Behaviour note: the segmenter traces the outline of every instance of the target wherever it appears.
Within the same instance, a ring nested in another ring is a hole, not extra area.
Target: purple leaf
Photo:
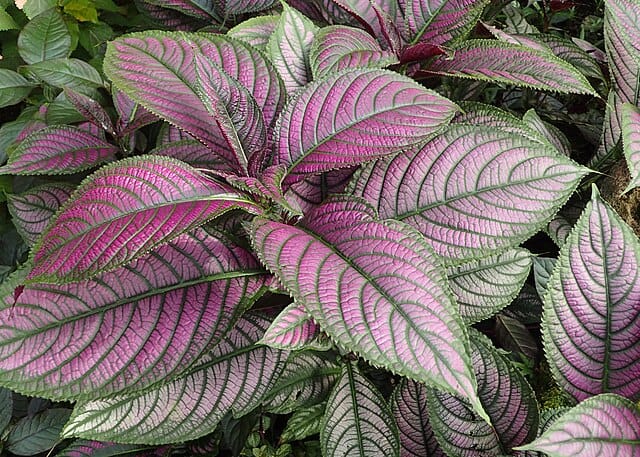
[[[266,411],[277,414],[288,414],[300,408],[308,407],[321,402],[327,398],[333,385],[342,372],[340,366],[326,357],[322,357],[311,351],[304,351],[291,354],[275,385],[271,388],[263,404]]]
[[[468,40],[453,49],[454,58],[440,56],[427,67],[427,72],[441,75],[463,77],[487,81],[495,83],[499,82],[538,89],[564,93],[571,93],[597,95],[585,77],[575,68],[550,52],[545,52],[494,40]]]
[[[274,320],[260,342],[261,343],[277,349],[296,350],[304,349],[325,350],[331,347],[330,341],[322,341],[323,338],[320,327],[313,321],[302,306],[293,304],[285,308]]]
[[[640,398],[640,310],[638,306],[640,298],[640,243],[633,232],[621,219],[610,206],[603,201],[594,186],[592,199],[561,250],[558,261],[548,282],[548,291],[544,298],[543,337],[547,359],[555,379],[562,388],[579,401],[601,393],[614,392],[636,401]]]
[[[600,144],[598,149],[588,165],[596,169],[601,169],[610,165],[617,157],[618,152],[617,146],[621,136],[622,130],[622,110],[623,102],[619,95],[612,89],[608,96],[604,114],[604,119]]]
[[[310,61],[311,69],[315,79],[321,78],[348,68],[382,68],[398,63],[398,59],[393,52],[383,50],[378,42],[369,34],[361,29],[345,26],[330,26],[320,29],[316,34],[315,39],[310,51]]]
[[[555,148],[559,152],[569,157],[571,156],[571,144],[567,137],[563,134],[561,130],[556,127],[552,124],[544,121],[538,116],[534,109],[530,109],[523,116],[522,121],[525,125],[525,126],[538,133],[541,139],[547,144]]]
[[[151,4],[178,11],[186,15],[200,19],[207,22],[218,21],[224,20],[216,14],[215,7],[215,2],[208,0],[200,1],[202,0],[145,0],[145,2]]]
[[[509,305],[518,294],[529,274],[532,262],[530,253],[524,249],[514,248],[502,253],[448,268],[447,274],[450,286],[458,304],[461,316],[466,323],[475,323],[495,315],[500,310]]]
[[[26,286],[16,305],[0,311],[0,381],[24,393],[59,399],[92,398],[126,390],[140,390],[182,372],[206,350],[220,341],[242,312],[253,303],[264,282],[265,276],[252,255],[238,247],[227,247],[200,228],[190,234],[185,234],[125,267],[101,275],[92,280],[62,285],[35,284]]]
[[[343,366],[342,374],[329,398],[320,431],[320,443],[323,457],[348,457],[356,455],[365,456],[383,456],[398,457],[400,446],[397,426],[385,400],[372,383],[362,376],[356,366],[349,362]]]
[[[626,102],[622,107],[622,131],[623,149],[626,160],[631,176],[631,180],[626,189],[627,192],[635,187],[640,186],[640,109],[637,107]]]
[[[36,187],[18,195],[7,195],[7,204],[17,230],[26,242],[32,247],[45,229],[56,212],[69,197],[75,187],[65,183],[53,183]]]
[[[483,405],[491,420],[491,425],[478,417],[471,409],[467,402],[452,395],[429,388],[427,399],[430,423],[436,435],[439,444],[447,455],[490,456],[509,453],[512,448],[528,442],[536,435],[538,427],[538,409],[534,391],[520,372],[516,370],[508,359],[497,351],[487,337],[474,330],[471,334],[472,359],[478,382],[478,394]]]
[[[224,158],[194,139],[186,139],[173,142],[168,142],[161,145],[150,151],[149,154],[171,157],[182,161],[196,168],[211,170],[228,173],[233,173],[233,170],[228,162]]]
[[[550,148],[532,140],[496,128],[453,124],[419,151],[400,155],[390,160],[382,160],[366,168],[359,176],[354,186],[354,193],[377,205],[381,217],[399,219],[415,227],[424,234],[437,253],[453,262],[482,257],[490,253],[517,245],[542,228],[574,191],[581,179],[588,171]]]
[[[114,159],[118,151],[117,147],[96,136],[76,127],[61,125],[48,127],[35,132],[22,141],[10,156],[8,163],[0,169],[0,174],[16,174],[27,175],[50,174],[70,174],[85,170]]]
[[[499,343],[506,349],[517,354],[522,354],[534,362],[537,358],[539,350],[536,340],[529,330],[520,321],[500,312],[495,319],[495,330]]]
[[[308,83],[312,79],[309,70],[309,51],[318,27],[300,13],[283,2],[283,10],[276,27],[269,40],[266,48],[271,60],[278,71],[283,81],[287,92],[291,93]]]
[[[486,0],[432,0],[414,1],[408,0],[404,2],[404,21],[402,35],[406,42],[413,44],[422,41],[435,45],[444,45],[464,38],[473,28],[477,22],[484,8],[490,2]]]
[[[94,400],[76,405],[70,420],[63,431],[65,438],[74,436],[103,440],[116,440],[120,442],[154,444],[178,442],[194,439],[211,432],[229,411],[237,417],[246,413],[257,406],[273,384],[282,370],[288,353],[255,344],[263,334],[269,323],[267,319],[254,315],[245,315],[225,338],[208,353],[202,356],[189,370],[173,380],[138,393],[116,396],[101,400]]]
[[[87,96],[78,92],[76,92],[69,88],[65,88],[64,91],[66,98],[85,119],[115,137],[116,133],[112,121],[108,114],[98,102]]]
[[[227,35],[245,42],[249,44],[253,47],[261,51],[266,52],[267,45],[269,41],[269,38],[276,28],[279,21],[279,16],[275,15],[261,16],[253,17],[237,25],[228,31]]]
[[[142,127],[158,121],[158,117],[151,113],[134,101],[123,92],[114,87],[112,96],[113,102],[119,117],[118,122],[118,133],[122,136],[129,134]]]
[[[418,43],[404,47],[400,53],[400,63],[403,64],[414,62],[415,63],[446,53],[446,49],[444,47],[425,42],[418,42]]]
[[[135,457],[149,456],[156,455],[150,452],[144,452],[149,449],[144,446],[125,445],[106,442],[85,440],[76,440],[57,454],[56,457],[106,457],[128,455],[134,452]]]
[[[216,0],[213,5],[220,17],[226,18],[232,15],[259,12],[267,9],[273,6],[276,0]]]
[[[280,119],[276,138],[277,150],[275,162],[289,166],[289,174],[285,179],[285,185],[301,181],[308,175],[351,166],[402,151],[425,141],[449,122],[457,108],[452,102],[419,85],[409,78],[384,70],[357,69],[332,75],[305,86],[285,108]]]
[[[232,209],[238,208],[259,212],[255,205],[228,187],[211,179],[189,166],[174,159],[159,156],[130,157],[104,167],[85,180],[63,207],[52,224],[34,248],[34,267],[28,279],[30,283],[46,281],[65,282],[86,279],[134,260],[155,247]]]
[[[318,175],[310,176],[301,181],[294,184],[286,191],[285,196],[292,206],[300,208],[303,213],[307,213],[314,207],[322,202],[328,195],[342,193],[345,189],[355,170],[356,167],[338,170],[334,170]]]
[[[614,394],[603,394],[587,399],[571,409],[550,425],[548,429],[534,441],[517,449],[543,452],[550,457],[570,457],[582,455],[591,455],[601,457],[617,457],[622,456],[637,457],[640,453],[640,411],[637,406],[627,399]]]
[[[404,378],[394,392],[391,401],[391,406],[399,429],[401,446],[400,457],[447,457],[438,444],[429,422],[427,407],[427,389],[423,384]]]
[[[568,62],[582,72],[585,76],[599,79],[604,81],[605,78],[598,62],[593,56],[582,49],[575,43],[571,40],[554,34],[541,34],[530,37],[549,47],[552,52],[560,58]],[[598,50],[600,54],[603,52]]]
[[[430,248],[416,232],[406,225],[392,221],[379,222],[372,219],[371,209],[357,201],[331,200],[307,215],[307,228],[295,227],[260,218],[254,219],[250,235],[259,257],[326,333],[343,349],[357,353],[373,364],[471,399],[477,399],[466,347],[466,333],[446,284],[445,273]]]

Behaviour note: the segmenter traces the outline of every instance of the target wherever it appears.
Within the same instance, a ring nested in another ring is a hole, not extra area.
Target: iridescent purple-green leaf
[[[604,202],[594,186],[593,196],[560,252],[558,262],[548,282],[548,291],[544,297],[543,338],[547,360],[558,384],[578,401],[606,392],[616,393],[636,401],[640,398],[640,275],[640,242],[637,237],[608,204]]]
[[[322,28],[316,34],[310,53],[310,61],[311,69],[315,79],[321,78],[348,68],[384,68],[399,62],[395,54],[387,50],[383,50],[379,43],[368,33],[360,29],[346,26],[335,25]]]
[[[454,57],[442,56],[438,58],[427,67],[427,71],[435,74],[475,79],[497,83],[499,82],[555,92],[598,95],[584,76],[570,64],[551,53],[495,40],[467,40],[453,49]]]
[[[0,168],[0,174],[11,174],[30,175],[49,174],[53,175],[62,174],[71,174],[91,168],[114,159],[118,150],[116,146],[86,131],[76,127],[64,125],[58,125],[45,128],[30,135],[18,145],[16,149],[10,154],[7,164]]]
[[[33,246],[42,233],[48,225],[56,212],[69,197],[74,189],[73,185],[65,183],[52,183],[35,187],[21,194],[13,195],[11,194],[7,195],[7,203],[9,211],[12,216],[14,225],[27,244]]]
[[[619,457],[623,456],[636,457],[640,456],[640,411],[637,405],[625,398],[614,394],[602,394],[587,399],[571,409],[551,424],[543,434],[532,442],[517,449],[543,452],[550,457],[569,457],[591,455],[601,457]]]
[[[306,176],[340,168],[345,168],[388,155],[397,153],[424,142],[449,122],[457,108],[451,101],[419,85],[409,78],[389,71],[370,69],[357,69],[340,72],[313,82],[304,87],[287,105],[282,113],[276,135],[276,148],[275,163],[288,165],[289,174],[285,179],[285,184],[291,184],[303,180]]]
[[[556,152],[550,147],[524,137],[495,128],[460,124],[453,124],[420,150],[379,161],[366,167],[354,183],[354,195],[363,197],[377,208],[382,218],[395,218],[414,226],[425,236],[437,253],[452,262],[483,257],[495,252],[517,245],[541,229],[567,200],[588,170]]]
[[[68,87],[65,87],[64,91],[66,99],[71,102],[78,112],[84,116],[86,120],[90,122],[113,136],[117,135],[116,134],[113,123],[109,115],[99,103],[90,97],[75,91]]]
[[[193,139],[187,139],[165,143],[148,152],[151,154],[172,157],[187,163],[195,168],[213,170],[228,173],[234,173],[231,165],[226,161],[224,157],[216,153],[198,141]]]
[[[69,282],[88,278],[123,265],[139,257],[155,247],[232,209],[241,208],[251,212],[258,212],[254,204],[228,186],[213,180],[185,163],[167,157],[149,156],[124,159],[102,168],[84,181],[57,214],[55,219],[33,250],[34,266],[28,282]]]
[[[523,116],[522,121],[525,125],[525,126],[538,133],[545,142],[553,147],[558,151],[567,156],[571,157],[571,143],[561,130],[552,124],[541,119],[534,109],[529,109]]]
[[[63,430],[63,437],[80,437],[102,440],[115,440],[126,443],[163,444],[195,439],[211,432],[225,415],[231,411],[237,418],[258,406],[261,400],[270,389],[282,370],[288,353],[256,344],[269,324],[268,319],[254,314],[246,314],[220,343],[213,347],[211,351],[201,356],[186,372],[174,379],[141,392],[79,403],[75,407],[71,418]]]
[[[239,316],[259,295],[265,276],[254,257],[241,247],[228,247],[200,228],[192,233],[183,235],[132,263],[115,271],[103,274],[92,280],[62,285],[35,284],[26,286],[14,305],[12,295],[2,297],[4,308],[0,313],[0,382],[23,393],[57,399],[94,398],[126,390],[139,390],[176,375],[185,369],[210,347],[220,341]]]
[[[622,134],[623,150],[631,176],[631,180],[627,187],[627,191],[635,187],[640,186],[640,108],[626,102],[622,107]]]
[[[330,341],[326,341],[322,345],[322,333],[320,327],[310,318],[303,306],[292,304],[283,309],[280,313],[273,321],[260,342],[273,348],[289,350],[310,349],[321,350],[331,346]]]
[[[284,443],[295,441],[301,441],[313,435],[320,433],[321,426],[325,412],[326,404],[321,403],[310,407],[297,409],[290,417],[284,430],[281,435],[280,440]]]
[[[533,335],[522,322],[510,316],[500,312],[495,318],[495,330],[498,341],[501,346],[509,351],[526,356],[532,361],[536,361],[539,351],[538,345]]]
[[[349,362],[344,365],[341,376],[337,382],[328,400],[324,418],[320,431],[320,441],[323,457],[348,457],[356,455],[362,456],[375,455],[393,457],[399,457],[400,445],[397,425],[384,397],[377,391],[376,387],[361,374],[355,365]]]
[[[249,13],[253,13],[265,10],[273,6],[276,2],[276,0],[216,0],[213,4],[220,17],[226,18],[233,15]]]
[[[227,35],[245,42],[265,53],[271,35],[276,28],[280,17],[276,15],[267,15],[254,17],[242,22],[229,30]]]
[[[354,172],[355,167],[330,171],[319,175],[310,176],[301,181],[294,184],[285,192],[285,196],[291,205],[298,208],[304,213],[308,212],[330,195],[342,193],[345,189]]]

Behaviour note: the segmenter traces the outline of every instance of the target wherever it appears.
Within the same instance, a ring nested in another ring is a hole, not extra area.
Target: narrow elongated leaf
[[[138,394],[120,396],[78,404],[63,432],[64,437],[75,436],[103,440],[117,440],[121,442],[154,444],[175,442],[194,439],[209,433],[227,413],[232,411],[235,416],[246,414],[258,405],[281,371],[288,353],[254,344],[262,335],[269,323],[267,319],[254,315],[245,315],[227,337],[201,358],[185,373],[176,379]]]
[[[215,0],[146,0],[149,4],[157,5],[163,8],[170,8],[190,16],[209,22],[215,21],[220,22],[224,19],[217,15],[215,8]]]
[[[18,50],[22,58],[26,63],[31,64],[52,59],[68,57],[68,55],[71,51],[72,38],[63,18],[56,8],[52,8],[44,11],[36,16],[27,23],[22,30],[18,38]]]
[[[271,35],[277,27],[279,20],[279,16],[274,15],[261,16],[253,17],[235,26],[228,31],[227,35],[231,36],[247,43],[259,50],[266,52],[267,46]]]
[[[8,69],[0,68],[0,108],[16,104],[23,100],[31,91],[35,85],[16,72]]]
[[[626,103],[622,105],[622,130],[623,150],[631,176],[631,180],[627,187],[627,190],[640,186],[640,109],[633,105]]]
[[[550,52],[546,52],[504,42],[489,40],[469,40],[454,48],[454,58],[440,57],[431,63],[427,70],[435,74],[476,79],[492,82],[500,82],[539,89],[565,93],[572,93],[597,95],[585,77],[575,68]]]
[[[410,43],[416,43],[422,41],[437,45],[449,44],[466,36],[476,24],[484,8],[489,2],[485,0],[428,0],[424,1],[406,0],[404,4],[404,23],[403,38]]]
[[[306,348],[322,349],[322,346],[318,347],[316,341],[321,335],[320,327],[312,320],[303,307],[295,304],[291,304],[282,311],[274,320],[265,334],[260,343],[275,348],[291,350],[296,350]]]
[[[109,115],[105,110],[98,102],[87,96],[75,91],[68,87],[64,88],[65,96],[69,102],[71,102],[78,112],[84,116],[86,120],[90,122],[94,125],[110,134],[110,135],[115,136],[116,134],[114,126]]]
[[[13,218],[13,222],[21,236],[30,246],[34,245],[36,241],[50,222],[56,212],[69,197],[74,188],[72,185],[64,183],[53,183],[36,187],[18,195],[7,195],[7,202],[8,208]]]
[[[70,174],[89,169],[108,161],[115,159],[118,148],[103,139],[77,127],[62,125],[44,128],[30,135],[12,152],[6,165],[0,168],[0,174],[15,174],[30,175],[49,174],[53,175],[62,174]]]
[[[429,418],[439,444],[448,455],[489,456],[509,453],[512,448],[528,442],[536,435],[538,427],[538,409],[534,393],[522,374],[514,368],[510,362],[496,350],[488,339],[478,332],[472,332],[471,339],[473,365],[478,381],[478,394],[491,420],[491,425],[478,417],[470,408],[468,403],[452,395],[429,388],[427,398]]]
[[[275,384],[270,390],[264,402],[264,409],[275,414],[288,414],[298,409],[315,405],[326,400],[335,382],[341,374],[341,367],[332,360],[312,352],[306,352],[295,353],[290,356],[282,373]]]
[[[146,452],[149,448],[138,445],[126,445],[87,440],[76,440],[60,452],[56,454],[56,457],[102,457],[129,456],[133,454],[138,457],[156,455],[151,452]]]
[[[384,398],[370,382],[362,376],[354,365],[347,363],[344,367],[341,376],[328,400],[324,419],[320,432],[320,441],[322,449],[322,455],[328,457],[348,457],[356,455],[364,456],[373,455],[398,457],[400,448],[397,426]]]
[[[408,78],[385,70],[356,69],[339,73],[314,82],[306,86],[285,108],[280,119],[276,140],[277,148],[275,162],[289,166],[289,173],[284,182],[289,185],[303,180],[305,176],[339,168],[344,168],[391,154],[422,143],[447,124],[457,108],[452,102],[424,88]]]
[[[493,252],[517,245],[542,228],[571,195],[588,170],[540,143],[494,128],[457,124],[453,124],[419,151],[396,156],[390,160],[382,160],[367,167],[360,175],[354,185],[354,194],[363,197],[377,207],[381,217],[399,219],[415,227],[424,234],[437,253],[453,262],[483,257]]]
[[[283,3],[283,10],[276,27],[269,39],[267,46],[267,50],[271,59],[280,75],[288,92],[293,92],[308,83],[311,79],[309,64],[309,51],[318,27],[296,10]]]
[[[311,68],[314,78],[318,79],[348,68],[383,68],[398,63],[398,59],[394,53],[382,49],[379,43],[369,34],[361,29],[345,26],[329,26],[321,29],[316,33],[309,57]]]
[[[78,59],[72,59],[60,58],[58,59],[51,59],[24,67],[24,71],[29,73],[42,81],[59,88],[69,87],[85,94],[92,94],[95,89],[104,85],[104,82],[98,71],[88,63]]]
[[[640,87],[640,27],[640,5],[632,0],[607,0],[605,4],[604,25],[604,32],[605,44],[614,90],[621,103],[627,102],[635,105],[639,103]]]
[[[585,76],[605,80],[604,76],[596,58],[591,54],[580,48],[574,41],[555,34],[541,34],[530,37],[539,42],[543,43],[550,48],[553,53],[560,58],[568,62],[581,71]],[[600,50],[594,48],[598,53],[603,54]],[[590,43],[586,42],[589,46],[594,47]]]
[[[406,225],[392,221],[379,222],[372,219],[371,209],[359,201],[331,200],[308,215],[307,227],[295,227],[259,218],[255,219],[251,231],[252,242],[260,258],[320,326],[341,348],[358,353],[374,364],[475,400],[475,383],[471,374],[466,346],[466,333],[446,284],[445,273],[430,248],[416,232]]]
[[[119,116],[118,123],[118,128],[119,134],[123,136],[132,132],[144,126],[158,121],[158,118],[134,101],[123,92],[114,87],[112,89],[112,96],[115,109]]]
[[[264,282],[264,276],[254,258],[242,248],[229,248],[199,228],[192,234],[185,234],[129,265],[91,280],[58,286],[41,284],[25,287],[16,304],[12,306],[12,297],[3,297],[8,308],[0,312],[0,382],[24,393],[58,399],[93,398],[124,390],[139,390],[183,371],[205,350],[223,337],[246,307],[252,304]]]
[[[637,457],[640,453],[640,411],[637,406],[626,398],[613,394],[601,394],[586,400],[571,409],[551,424],[545,432],[532,442],[518,449],[543,452],[550,457],[571,457],[581,455],[595,455],[603,457],[615,457],[624,456]]]
[[[535,257],[533,260],[533,266],[535,286],[539,296],[542,297],[546,294],[548,282],[557,261],[555,258],[539,257]]]
[[[467,323],[475,323],[492,316],[500,310],[509,305],[517,295],[527,278],[532,264],[530,253],[524,249],[511,249],[503,253],[465,263],[456,267],[449,268],[447,274],[451,288],[457,300],[462,318]]]
[[[395,390],[390,404],[399,429],[401,448],[400,456],[405,457],[447,457],[437,442],[433,431],[430,425],[427,408],[427,388],[422,384],[404,378]]]
[[[174,159],[158,156],[127,158],[102,168],[80,185],[58,214],[54,222],[34,249],[34,267],[29,277],[30,282],[45,281],[69,282],[87,278],[130,262],[157,246],[231,209],[240,208],[251,211],[257,210],[253,204],[227,186],[214,181],[187,165]]]
[[[395,52],[399,51],[402,45],[401,38],[396,23],[400,20],[401,16],[396,2],[384,0],[331,0],[323,2],[328,14],[331,18],[331,23],[354,25],[354,21],[366,30],[374,37],[379,39],[384,48]]]
[[[12,430],[7,438],[6,449],[11,453],[22,456],[29,456],[45,452],[53,448],[58,441],[60,433],[71,412],[69,409],[56,408],[46,410],[34,416],[28,416],[21,419]]]
[[[555,379],[561,387],[579,401],[601,393],[611,392],[620,394],[635,401],[640,399],[640,310],[637,305],[640,298],[640,243],[635,235],[608,204],[603,201],[594,186],[592,199],[561,250],[557,264],[548,283],[548,291],[544,298],[543,338],[548,361]]]

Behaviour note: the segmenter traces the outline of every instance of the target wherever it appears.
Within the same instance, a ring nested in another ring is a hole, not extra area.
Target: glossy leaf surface
[[[60,12],[55,7],[44,11],[36,16],[24,26],[18,38],[18,50],[22,58],[26,63],[31,64],[56,58],[67,57],[71,50],[72,38],[68,28]]]
[[[543,336],[547,359],[558,384],[578,401],[606,392],[617,393],[634,400],[640,399],[640,310],[637,305],[640,299],[640,243],[637,237],[608,204],[604,202],[595,188],[593,196],[561,251],[558,262],[548,283],[548,291],[544,298]]]

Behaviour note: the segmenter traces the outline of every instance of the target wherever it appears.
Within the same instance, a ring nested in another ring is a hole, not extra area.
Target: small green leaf
[[[68,28],[61,14],[55,9],[50,9],[34,17],[30,22],[25,25],[18,38],[18,49],[21,56],[28,64],[31,64],[52,59],[67,57],[71,51],[72,38]]]
[[[98,23],[98,14],[94,0],[64,0],[62,4],[64,12],[72,16],[80,22],[87,22]]]
[[[25,417],[18,422],[9,435],[6,442],[6,449],[11,453],[22,456],[28,456],[48,451],[59,441],[59,435],[71,412],[69,409],[55,408],[57,409],[49,409],[39,414]]]
[[[24,4],[22,10],[30,20],[42,13],[55,7],[56,5],[56,0],[27,0]]]
[[[23,100],[31,91],[34,85],[28,81],[21,75],[14,71],[6,69],[0,69],[0,108],[16,104]]]
[[[19,29],[19,27],[11,15],[4,10],[0,8],[0,31],[4,31],[14,29]]]
[[[12,392],[9,390],[4,388],[0,388],[0,436],[11,420],[13,407]]]
[[[325,402],[306,408],[297,409],[290,418],[281,436],[281,442],[301,441],[312,435],[319,433],[326,406]]]

